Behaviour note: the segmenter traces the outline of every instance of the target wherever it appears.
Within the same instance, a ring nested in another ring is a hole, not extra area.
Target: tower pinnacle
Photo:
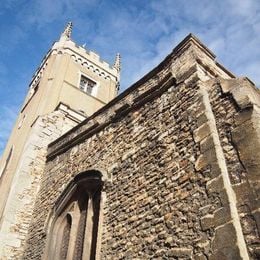
[[[69,40],[71,38],[72,28],[72,22],[69,22],[61,35],[60,40],[62,39],[67,40]]]
[[[119,71],[121,70],[121,57],[119,53],[117,53],[116,56],[115,60],[114,65],[113,65],[116,70]]]

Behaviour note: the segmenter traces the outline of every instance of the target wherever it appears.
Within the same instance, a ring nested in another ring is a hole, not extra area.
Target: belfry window
[[[89,94],[93,94],[93,90],[96,85],[96,82],[82,75],[81,76],[80,80],[80,84],[79,88],[83,91]]]
[[[53,220],[49,234],[47,250],[44,259],[53,260],[75,259],[80,260],[92,260],[96,259],[97,250],[100,208],[102,186],[101,175],[98,171],[89,171],[77,176],[58,201],[54,211]]]

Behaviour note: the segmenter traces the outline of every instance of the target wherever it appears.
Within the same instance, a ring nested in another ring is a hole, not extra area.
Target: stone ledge
[[[100,123],[95,120],[95,113],[93,116],[94,118],[90,118],[90,119],[92,123],[90,127],[86,128],[87,124],[85,126],[86,129],[83,130],[77,134],[76,129],[73,133],[69,132],[63,136],[62,141],[58,139],[54,142],[50,144],[48,151],[47,160],[49,160],[71,148],[75,145],[79,143],[97,133],[103,129],[111,123],[117,121],[121,118],[122,114],[119,116],[117,110],[113,111],[111,110],[109,115],[105,115],[101,120],[100,118]],[[168,73],[158,84],[147,91],[147,95],[145,95],[146,92],[140,95],[142,98],[133,100],[131,104],[123,109],[124,116],[131,111],[135,110],[146,103],[156,98],[160,95],[165,92],[171,87],[176,84],[176,80],[172,77],[172,73]],[[102,113],[102,109],[97,112],[97,116],[98,118],[98,113]],[[85,121],[77,126],[79,127],[85,123]]]
[[[214,228],[224,224],[230,221],[231,220],[231,216],[229,207],[226,206],[218,209],[213,212],[213,214],[209,214],[201,218],[201,224],[202,230],[206,230],[210,228],[214,227]]]
[[[253,83],[246,78],[238,78],[234,79],[229,79],[225,80],[223,79],[219,80],[219,83],[224,93],[230,93],[233,97],[240,109],[244,109],[252,106],[255,105],[259,106],[260,102],[260,92]]]
[[[217,259],[215,260],[224,259],[230,260],[239,259],[243,259],[240,255],[239,250],[236,244],[237,244],[236,232],[233,223],[228,223],[224,225],[223,225],[216,229],[216,232],[214,238],[212,242],[212,246],[213,254],[208,258],[211,259]],[[223,258],[218,258],[221,256]]]
[[[211,130],[210,126],[207,121],[206,123],[205,123],[201,125],[195,130],[194,131],[194,138],[195,142],[199,142],[201,141],[209,135],[211,134]]]

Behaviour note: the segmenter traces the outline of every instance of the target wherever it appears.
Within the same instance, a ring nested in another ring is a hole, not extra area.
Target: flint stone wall
[[[194,55],[189,55],[180,58],[174,66],[168,64],[163,67],[152,77],[86,121],[52,144],[49,148],[48,161],[37,198],[24,254],[24,259],[41,259],[45,249],[49,223],[49,217],[56,202],[68,184],[76,175],[89,169],[100,169],[109,177],[104,186],[105,200],[102,211],[102,235],[100,259],[250,259],[257,259],[259,252],[257,245],[259,238],[255,211],[257,211],[256,197],[244,197],[240,199],[240,193],[234,188],[246,182],[244,194],[251,193],[250,186],[246,186],[249,178],[249,169],[240,157],[241,153],[232,139],[231,135],[237,125],[235,121],[241,110],[232,94],[225,92],[219,80],[210,79],[213,73],[207,73],[201,62],[194,61]],[[178,69],[182,72],[182,76],[174,74]],[[224,75],[224,81],[231,77]],[[195,47],[191,54],[196,54]],[[185,64],[190,64],[184,70]]]

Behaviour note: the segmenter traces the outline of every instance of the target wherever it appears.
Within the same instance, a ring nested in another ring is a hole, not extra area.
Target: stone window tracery
[[[79,260],[81,259],[92,260],[96,259],[99,221],[102,185],[101,176],[98,171],[90,171],[92,172],[87,172],[78,176],[68,188],[58,201],[54,211],[53,222],[48,237],[48,242],[47,251],[44,259],[52,260],[75,259]]]
[[[80,86],[79,86],[81,90],[89,94],[93,94],[93,90],[96,85],[96,82],[82,75],[81,74],[80,82]]]

